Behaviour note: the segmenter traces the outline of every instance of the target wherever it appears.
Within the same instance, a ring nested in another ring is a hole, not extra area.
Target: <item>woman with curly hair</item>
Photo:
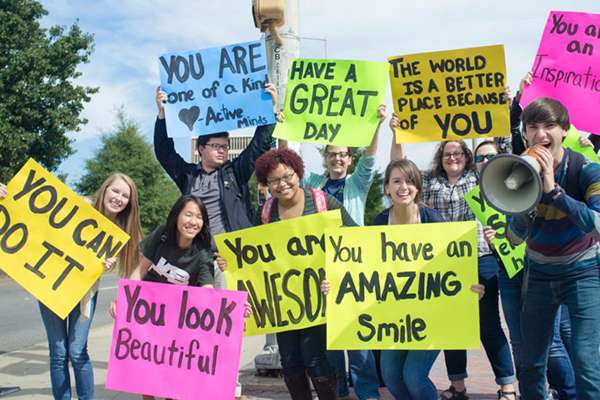
[[[316,213],[320,211],[341,209],[343,224],[347,226],[357,226],[340,202],[333,197],[319,190],[300,187],[300,182],[304,175],[304,165],[299,155],[288,149],[278,149],[266,153],[259,157],[255,164],[255,171],[258,182],[266,186],[272,196],[254,215],[254,225],[286,220]],[[313,400],[308,377],[310,378],[320,399],[338,399],[337,381],[335,371],[326,358],[326,331],[325,324],[311,327],[277,333],[278,342],[284,379],[293,400]]]

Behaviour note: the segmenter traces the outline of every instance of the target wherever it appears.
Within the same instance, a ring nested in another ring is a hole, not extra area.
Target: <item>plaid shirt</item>
[[[451,186],[446,178],[441,177],[431,178],[428,171],[422,171],[423,185],[422,199],[424,203],[433,208],[441,214],[446,222],[467,221],[476,220],[476,217],[464,199],[464,196],[476,186],[478,185],[478,174],[476,170],[470,170],[464,172],[454,185],[455,186]],[[482,227],[478,220],[477,225],[478,257],[488,255],[492,253],[484,238]]]

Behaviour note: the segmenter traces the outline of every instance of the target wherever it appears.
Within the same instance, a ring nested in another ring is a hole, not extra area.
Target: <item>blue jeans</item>
[[[500,269],[498,281],[502,307],[505,319],[509,332],[511,348],[517,376],[520,374],[521,354],[521,349],[522,339],[521,334],[520,313],[521,281],[519,277],[509,278],[507,273],[504,269]]]
[[[381,350],[381,365],[382,375],[386,386],[395,399],[400,400],[438,400],[437,388],[429,378],[430,371],[436,359],[440,352],[439,350]]]
[[[549,350],[547,370],[547,379],[550,387],[558,392],[560,400],[576,400],[575,377],[569,354],[571,335],[571,326],[567,308],[563,305],[558,308],[556,317],[554,323],[554,328],[552,342]]]
[[[40,302],[39,306],[41,315],[47,334],[50,357],[50,373],[53,397],[57,400],[71,400],[71,386],[68,362],[70,361],[73,368],[77,395],[80,400],[94,399],[94,382],[92,365],[87,350],[87,343],[89,331],[95,309],[97,293],[91,298],[91,311],[90,318],[84,322],[81,322],[80,307],[78,303],[64,321]]]
[[[281,332],[277,333],[277,338],[281,360],[283,376],[289,376],[306,371],[310,377],[322,377],[334,372],[334,369],[328,361],[325,354],[326,350],[326,324],[316,326],[297,330]]]
[[[561,315],[556,317],[554,334],[548,357],[547,377],[551,387],[558,391],[560,400],[575,400],[575,380],[571,363],[567,353],[565,340],[570,341],[570,322],[566,306]],[[512,350],[517,376],[520,376],[521,358],[521,347],[522,341],[520,316],[521,278],[516,276],[509,280],[506,270],[500,269],[499,274],[499,285],[504,315],[509,331]],[[561,329],[556,328],[560,325]],[[568,340],[566,336],[568,332]]]
[[[485,293],[479,304],[481,341],[491,365],[498,385],[513,384],[516,380],[509,345],[501,325],[499,309],[498,265],[494,256],[490,255],[478,258],[479,283],[485,287]],[[467,350],[445,350],[444,352],[448,376],[451,381],[462,380],[468,376],[466,371],[467,361]]]
[[[556,314],[560,304],[566,304],[571,319],[572,343],[577,343],[572,348],[572,364],[575,375],[576,396],[578,400],[600,399],[600,355],[599,351],[600,341],[600,275],[576,279],[541,280],[531,275],[525,299],[521,322],[521,328],[523,339],[521,373],[520,377],[523,400],[545,399],[546,389],[546,362],[553,333]]]
[[[377,373],[374,355],[371,350],[347,350],[348,358],[355,394],[361,400],[374,398],[379,400],[379,380]],[[334,367],[338,376],[342,378],[338,380],[338,393],[340,397],[346,396],[350,394],[348,380],[346,373],[346,367],[344,351],[338,350],[330,350],[326,352],[328,360]]]

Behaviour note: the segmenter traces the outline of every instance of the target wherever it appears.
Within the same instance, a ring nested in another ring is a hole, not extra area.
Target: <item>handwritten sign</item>
[[[563,147],[568,148],[583,155],[591,160],[596,162],[600,162],[598,158],[597,154],[592,146],[581,146],[579,139],[580,138],[580,134],[573,124],[572,126],[571,124],[568,134],[565,138],[562,143]]]
[[[159,58],[159,71],[162,90],[168,94],[168,102],[165,106],[167,129],[169,136],[193,136],[274,123],[272,97],[263,90],[268,78],[264,41],[258,41],[193,51],[163,54]]]
[[[221,256],[227,260],[228,267],[225,273],[228,287],[248,292],[248,302],[252,305],[254,312],[252,317],[247,320],[245,336],[285,331],[319,325],[325,323],[325,300],[320,288],[320,283],[325,277],[325,244],[324,229],[328,227],[337,227],[342,225],[340,210],[335,210],[278,222],[215,236],[215,240]]]
[[[117,300],[117,316],[114,328],[106,384],[107,389],[186,400],[200,398],[229,400],[234,398],[242,342],[246,293],[241,292],[120,279]]]
[[[396,137],[399,143],[411,143],[456,140],[474,138],[505,136],[510,132],[508,106],[503,96],[506,79],[504,49],[502,45],[391,57],[388,60],[394,108],[400,120],[400,128],[397,128]]]
[[[591,14],[583,13],[554,11],[550,13],[532,69],[533,75],[532,84],[525,88],[521,100],[523,106],[540,97],[549,97],[559,100],[569,111],[570,119],[582,130],[596,133],[600,132],[600,124],[596,116],[600,102],[600,14]]]
[[[465,200],[479,221],[484,226],[489,226],[493,228],[496,234],[492,242],[497,252],[501,259],[509,277],[513,278],[518,272],[522,270],[525,264],[525,253],[526,245],[523,243],[517,246],[513,246],[506,238],[505,233],[507,221],[505,215],[500,213],[487,204],[485,200],[480,194],[480,188],[477,186],[465,195]]]
[[[377,109],[384,100],[387,82],[386,63],[361,61],[298,59],[293,61],[289,71],[288,84],[284,106],[285,114],[285,122],[278,125],[273,135],[279,138],[294,141],[357,147],[370,145],[379,121],[377,117]]]
[[[328,349],[460,349],[479,348],[479,328],[478,295],[470,290],[470,286],[477,283],[477,251],[476,222],[467,222],[362,227],[356,228],[332,228],[326,230],[327,277],[331,283],[331,291],[328,296],[327,329]]]
[[[103,272],[103,260],[116,256],[130,237],[33,160],[29,160],[7,185],[8,196],[0,201],[0,267],[13,279],[62,319],[68,315]]]

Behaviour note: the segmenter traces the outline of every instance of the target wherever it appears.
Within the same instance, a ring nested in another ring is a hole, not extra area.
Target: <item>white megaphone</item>
[[[541,168],[537,160],[536,147],[535,146],[525,151],[521,156],[509,154],[501,154],[493,158],[485,164],[480,177],[480,191],[486,203],[496,210],[504,214],[513,216],[527,213],[534,209],[540,201],[542,194]]]

